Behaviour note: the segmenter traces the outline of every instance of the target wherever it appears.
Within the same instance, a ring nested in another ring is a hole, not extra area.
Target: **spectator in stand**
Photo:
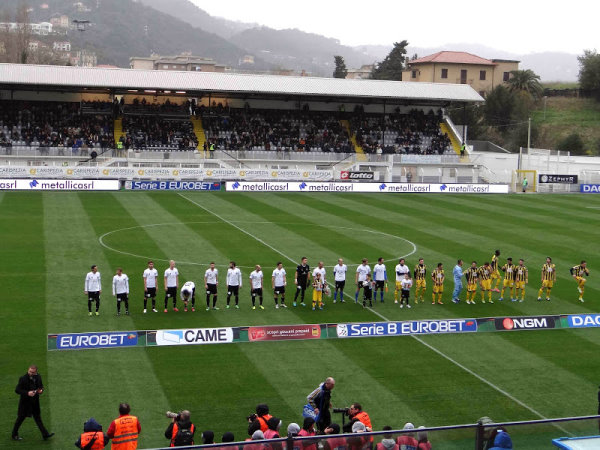
[[[399,446],[393,438],[393,436],[391,433],[383,434],[383,438],[381,442],[376,445],[376,450],[399,450]],[[392,426],[387,425],[383,427],[383,431],[387,431],[392,430]]]
[[[315,420],[310,417],[305,417],[304,420],[302,429],[299,431],[298,436],[300,437],[315,436],[316,434],[314,427],[315,425]],[[302,450],[317,450],[317,445],[316,441],[310,440],[304,440],[300,442]]]
[[[509,434],[503,429],[499,429],[493,431],[490,440],[494,444],[487,450],[498,450],[511,449],[513,448],[512,441]]]
[[[263,434],[265,439],[276,439],[280,438],[279,430],[282,423],[280,419],[275,417],[271,417],[267,422],[268,428]],[[269,448],[273,450],[278,450],[282,449],[281,443],[274,443],[269,445]]]
[[[431,450],[432,446],[428,439],[428,435],[426,431],[418,431],[417,435],[418,443],[418,450]],[[420,430],[425,429],[425,426],[421,426],[417,429]]]
[[[399,447],[399,450],[417,450],[418,445],[418,441],[414,437],[414,433],[404,433],[399,436],[396,441]],[[408,421],[404,426],[403,430],[414,430],[414,425]]]
[[[256,444],[247,444],[243,446],[243,450],[264,450],[265,448],[264,444],[258,443],[254,443]],[[247,441],[251,441],[264,440],[264,435],[262,431],[260,430],[255,430],[251,436],[251,438],[246,440]]]
[[[331,437],[333,438],[328,438],[323,441],[324,446],[324,450],[345,450],[347,446],[346,439],[342,437]],[[340,435],[340,427],[337,423],[333,423],[323,431],[325,435]]]
[[[210,445],[215,443],[214,440],[214,432],[210,430],[207,430],[202,433],[202,441],[203,445]]]
[[[91,418],[84,423],[83,432],[75,444],[75,446],[81,449],[92,450],[99,450],[104,448],[109,443],[109,438],[107,434],[102,432],[102,426],[93,418]]]
[[[366,428],[364,424],[358,421],[353,424],[352,429],[352,433],[357,435],[347,438],[348,450],[366,450],[370,445],[370,441],[369,437],[361,434],[366,432]]]

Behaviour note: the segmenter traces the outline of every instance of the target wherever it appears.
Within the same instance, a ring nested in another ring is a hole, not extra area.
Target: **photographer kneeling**
[[[349,417],[349,422],[344,425],[343,429],[344,433],[351,433],[354,423],[359,422],[364,424],[367,432],[372,431],[372,427],[370,418],[368,414],[362,410],[362,406],[358,403],[353,403],[346,411],[346,413]]]
[[[165,432],[165,437],[170,440],[170,447],[194,445],[193,438],[194,438],[195,428],[194,424],[190,421],[190,411],[185,410],[178,413],[167,412],[166,414],[172,421],[167,428]]]

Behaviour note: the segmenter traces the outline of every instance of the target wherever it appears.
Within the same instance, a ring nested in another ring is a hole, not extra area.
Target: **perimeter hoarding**
[[[509,185],[481,184],[438,184],[416,183],[376,183],[368,182],[362,183],[342,182],[261,182],[231,181],[226,183],[226,190],[232,192],[327,192],[350,193],[447,193],[492,194],[507,194],[509,190]]]
[[[125,347],[146,347],[146,331],[122,331],[120,332],[101,332],[79,333],[52,334],[48,335],[48,350],[74,350]]]
[[[349,323],[336,325],[337,337],[342,338],[373,337],[431,334],[462,333],[477,332],[477,323],[476,319],[446,319],[444,320],[422,320],[410,321],[388,322]]]
[[[221,188],[221,182],[184,181],[125,181],[125,189],[151,191],[158,190],[182,190],[205,191],[219,191]]]
[[[20,179],[0,179],[0,190],[18,190],[41,191],[114,191],[119,190],[120,186],[119,180],[99,180],[85,179],[69,180],[47,179],[34,179],[30,180]]]

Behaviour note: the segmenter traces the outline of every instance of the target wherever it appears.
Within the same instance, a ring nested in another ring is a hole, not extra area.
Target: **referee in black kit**
[[[296,290],[294,298],[293,305],[295,308],[299,294],[301,294],[301,305],[306,306],[304,302],[305,292],[309,284],[310,274],[310,268],[307,262],[307,258],[302,256],[301,260],[301,264],[297,266],[295,274],[295,278]]]

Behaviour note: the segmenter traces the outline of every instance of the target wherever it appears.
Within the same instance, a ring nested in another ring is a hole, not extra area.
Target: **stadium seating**
[[[198,143],[197,138],[194,132],[193,125],[189,118],[185,119],[171,118],[165,118],[155,115],[125,115],[122,121],[122,128],[125,134],[124,143],[125,148],[153,150],[196,150]]]
[[[80,103],[38,102],[4,101],[0,103],[0,142],[2,146],[30,146],[42,149],[49,147],[65,148],[75,153],[83,154],[91,148],[108,148],[113,146],[112,139],[112,120],[109,115],[92,113],[83,114]]]

